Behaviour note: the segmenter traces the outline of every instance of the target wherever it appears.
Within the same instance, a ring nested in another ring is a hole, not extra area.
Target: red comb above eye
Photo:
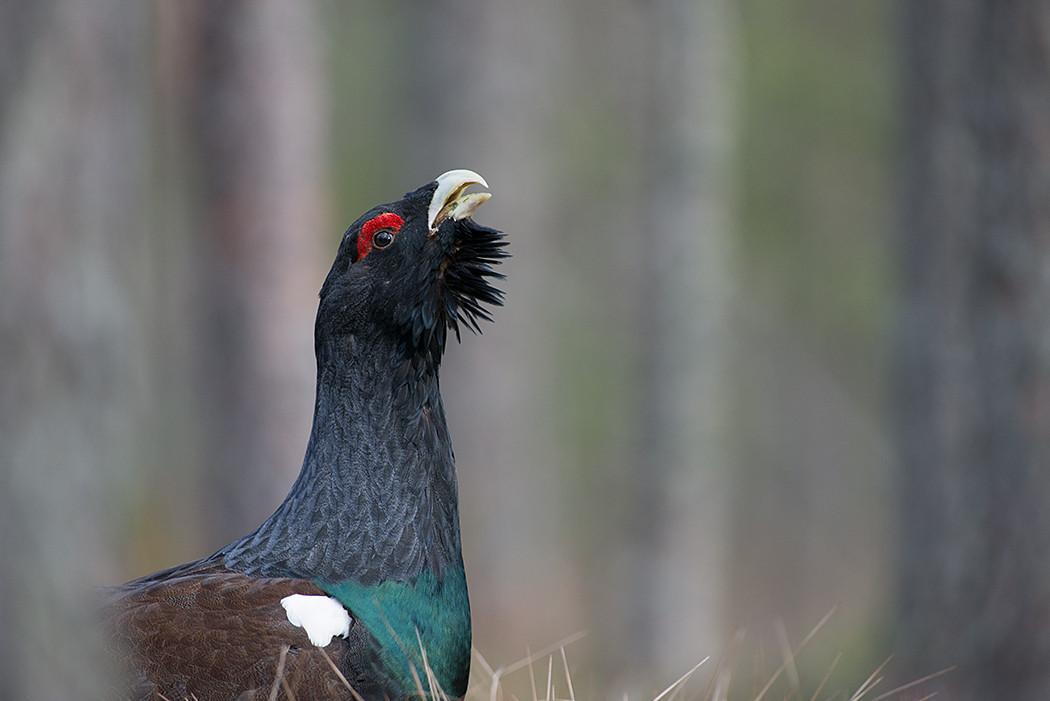
[[[398,214],[387,212],[374,217],[363,224],[357,239],[357,261],[361,260],[371,252],[373,235],[379,230],[387,229],[397,233],[403,225],[404,221]]]

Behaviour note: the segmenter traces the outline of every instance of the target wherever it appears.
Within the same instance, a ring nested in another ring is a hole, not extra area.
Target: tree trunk
[[[900,247],[904,301],[898,336],[897,405],[901,451],[901,512],[900,654],[916,675],[957,664],[947,683],[950,699],[1010,699],[1020,701],[1050,698],[1050,342],[1050,40],[1050,6],[1040,0],[983,0],[968,3],[932,0],[905,3],[905,173]]]
[[[635,97],[640,108],[636,137],[641,148],[634,186],[640,195],[633,224],[639,269],[637,317],[640,394],[633,420],[639,431],[629,490],[628,541],[633,556],[623,608],[626,625],[615,660],[628,679],[656,681],[683,672],[704,656],[723,649],[725,545],[728,537],[727,398],[724,383],[727,367],[729,291],[733,265],[729,229],[731,203],[729,168],[732,152],[732,82],[734,65],[732,7],[722,0],[665,0],[640,6],[644,40],[638,57],[642,72]]]
[[[300,467],[312,412],[314,379],[313,320],[325,264],[340,232],[329,231],[322,196],[325,171],[323,77],[318,29],[312,2],[239,0],[219,3],[202,2],[169,11],[183,41],[167,43],[173,65],[188,68],[181,94],[170,106],[183,109],[185,143],[192,157],[187,167],[200,188],[195,191],[197,256],[196,336],[203,341],[195,348],[201,382],[205,459],[202,492],[210,539],[216,546],[258,524],[278,504]]]
[[[149,199],[147,103],[149,11],[142,4],[108,0],[92,3],[62,0],[25,12],[3,6],[3,30],[28,32],[14,41],[24,75],[5,75],[0,154],[0,349],[5,384],[0,395],[0,533],[4,563],[0,570],[0,698],[25,700],[106,698],[102,643],[95,615],[100,600],[98,590],[117,569],[111,541],[126,512],[126,491],[111,486],[134,484],[134,471],[141,458],[139,438],[150,413],[148,378],[154,373],[142,324],[153,294],[144,216]]]

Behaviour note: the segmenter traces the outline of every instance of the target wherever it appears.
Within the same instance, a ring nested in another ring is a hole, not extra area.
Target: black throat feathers
[[[317,340],[317,390],[313,423],[302,469],[286,500],[257,530],[219,552],[229,568],[253,574],[339,581],[351,579],[365,585],[412,579],[426,568],[440,577],[444,566],[461,564],[457,490],[453,453],[439,390],[438,368],[445,336],[416,348],[410,339],[383,333],[326,334],[319,329]]]

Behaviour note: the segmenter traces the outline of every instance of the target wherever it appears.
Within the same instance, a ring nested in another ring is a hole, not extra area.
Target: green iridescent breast
[[[406,695],[416,694],[418,690],[413,668],[426,689],[426,679],[420,642],[425,650],[427,666],[445,693],[455,698],[465,694],[471,654],[471,629],[469,604],[464,569],[460,567],[446,569],[441,580],[433,572],[425,571],[411,582],[389,582],[368,586],[352,581],[333,583],[318,581],[318,586],[337,599],[348,609],[355,620],[366,627],[378,644],[380,659],[391,676],[401,684]]]

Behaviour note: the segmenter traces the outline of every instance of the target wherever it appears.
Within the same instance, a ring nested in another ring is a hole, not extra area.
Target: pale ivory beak
[[[437,186],[428,209],[428,223],[431,234],[435,233],[442,222],[448,217],[456,221],[469,217],[485,202],[492,197],[490,192],[465,193],[471,185],[488,186],[484,178],[475,172],[463,169],[447,171],[436,178]]]

